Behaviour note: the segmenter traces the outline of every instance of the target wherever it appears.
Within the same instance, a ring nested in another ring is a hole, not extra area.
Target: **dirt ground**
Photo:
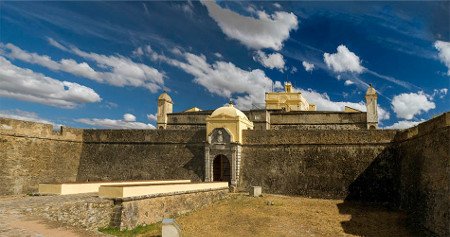
[[[328,200],[272,195],[267,195],[257,198],[237,194],[210,206],[175,219],[183,229],[183,236],[189,237],[212,236],[222,237],[229,236],[333,236],[420,236],[407,228],[406,223],[406,216],[401,212],[389,210],[385,208],[369,206],[356,203],[346,203],[341,200]],[[273,202],[273,206],[267,203]]]
[[[181,226],[183,237],[221,237],[230,236],[237,237],[256,236],[260,237],[271,236],[294,236],[298,237],[307,236],[369,236],[373,237],[390,236],[424,236],[408,229],[406,223],[406,217],[402,212],[394,211],[385,208],[334,200],[312,199],[307,198],[276,195],[265,195],[259,198],[251,197],[246,194],[230,194],[228,198],[211,205],[175,218],[177,223]],[[74,228],[65,228],[42,219],[25,216],[19,212],[28,197],[13,197],[9,198],[0,198],[0,236],[107,236],[98,232],[90,232]],[[135,236],[148,237],[161,235],[161,222],[154,225],[139,227],[133,230],[113,232],[109,234],[120,236]]]

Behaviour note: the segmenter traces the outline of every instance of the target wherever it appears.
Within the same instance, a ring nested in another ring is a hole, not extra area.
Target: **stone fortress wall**
[[[0,118],[0,195],[21,194],[35,192],[39,183],[48,182],[72,182],[77,180],[79,162],[83,144],[83,130],[64,127],[59,131],[53,131],[52,125],[8,119]]]
[[[427,121],[405,131],[399,133],[396,138],[396,159],[400,167],[400,172],[395,174],[398,178],[400,186],[399,192],[400,202],[400,208],[408,211],[410,219],[441,236],[450,236],[450,113],[448,112],[440,116],[431,120]]]
[[[266,131],[248,130],[244,132],[244,140],[242,148],[242,172],[241,186],[246,187],[254,185],[261,185],[266,191],[273,193],[308,196],[323,198],[345,198],[351,191],[390,194],[394,192],[392,176],[395,171],[393,166],[394,160],[391,141],[392,142],[396,134],[394,130],[333,130],[326,131],[318,130],[270,130]],[[352,184],[359,177],[363,175],[372,164],[384,162],[382,166],[377,168],[372,177],[367,177],[365,184],[371,186],[370,188],[379,190],[364,190],[363,184],[355,190],[351,190]],[[390,195],[380,195],[380,198],[390,198]]]
[[[445,236],[450,234],[449,224],[450,150],[450,112],[402,132],[391,130],[302,130],[298,129],[280,130],[249,130],[243,132],[242,161],[240,188],[244,189],[252,185],[262,185],[267,192],[364,201],[388,203],[408,211],[415,221],[437,234]],[[175,179],[190,179],[200,181],[204,179],[204,158],[205,130],[88,130],[66,128],[54,133],[51,125],[0,118],[0,183],[0,195],[21,194],[37,191],[37,183],[108,180]]]
[[[321,130],[328,130],[332,129],[337,130],[363,130],[367,129],[367,112],[343,112],[321,111],[292,111],[288,112],[259,110],[250,110],[248,111],[243,111],[250,121],[252,121],[255,125],[255,130],[284,129]],[[173,113],[167,114],[167,129],[206,129],[206,119],[214,110],[207,110],[205,111],[187,112]]]

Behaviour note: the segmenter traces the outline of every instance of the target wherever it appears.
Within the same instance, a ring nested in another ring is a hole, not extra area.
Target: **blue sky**
[[[379,93],[379,115],[381,127],[406,128],[450,110],[450,7],[450,2],[316,2],[312,1],[266,2],[245,2],[231,1],[209,2],[68,2],[0,2],[0,116],[60,124],[75,127],[106,128],[152,128],[155,123],[156,99],[165,90],[174,98],[174,111],[183,111],[194,106],[204,109],[215,109],[232,99],[240,109],[248,109],[263,103],[264,93],[272,88],[279,89],[284,81],[289,81],[312,103],[317,104],[318,110],[342,110],[345,105],[364,110],[364,95],[368,85],[372,83]]]

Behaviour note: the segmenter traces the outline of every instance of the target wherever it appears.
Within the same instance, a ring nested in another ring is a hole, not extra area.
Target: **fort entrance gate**
[[[225,181],[229,183],[231,183],[231,169],[229,159],[224,155],[220,154],[215,157],[213,163],[213,181]]]

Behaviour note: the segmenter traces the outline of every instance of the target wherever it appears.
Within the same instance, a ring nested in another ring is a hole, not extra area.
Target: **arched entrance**
[[[213,165],[213,181],[226,181],[231,184],[231,168],[229,160],[225,155],[218,155],[214,158]]]

